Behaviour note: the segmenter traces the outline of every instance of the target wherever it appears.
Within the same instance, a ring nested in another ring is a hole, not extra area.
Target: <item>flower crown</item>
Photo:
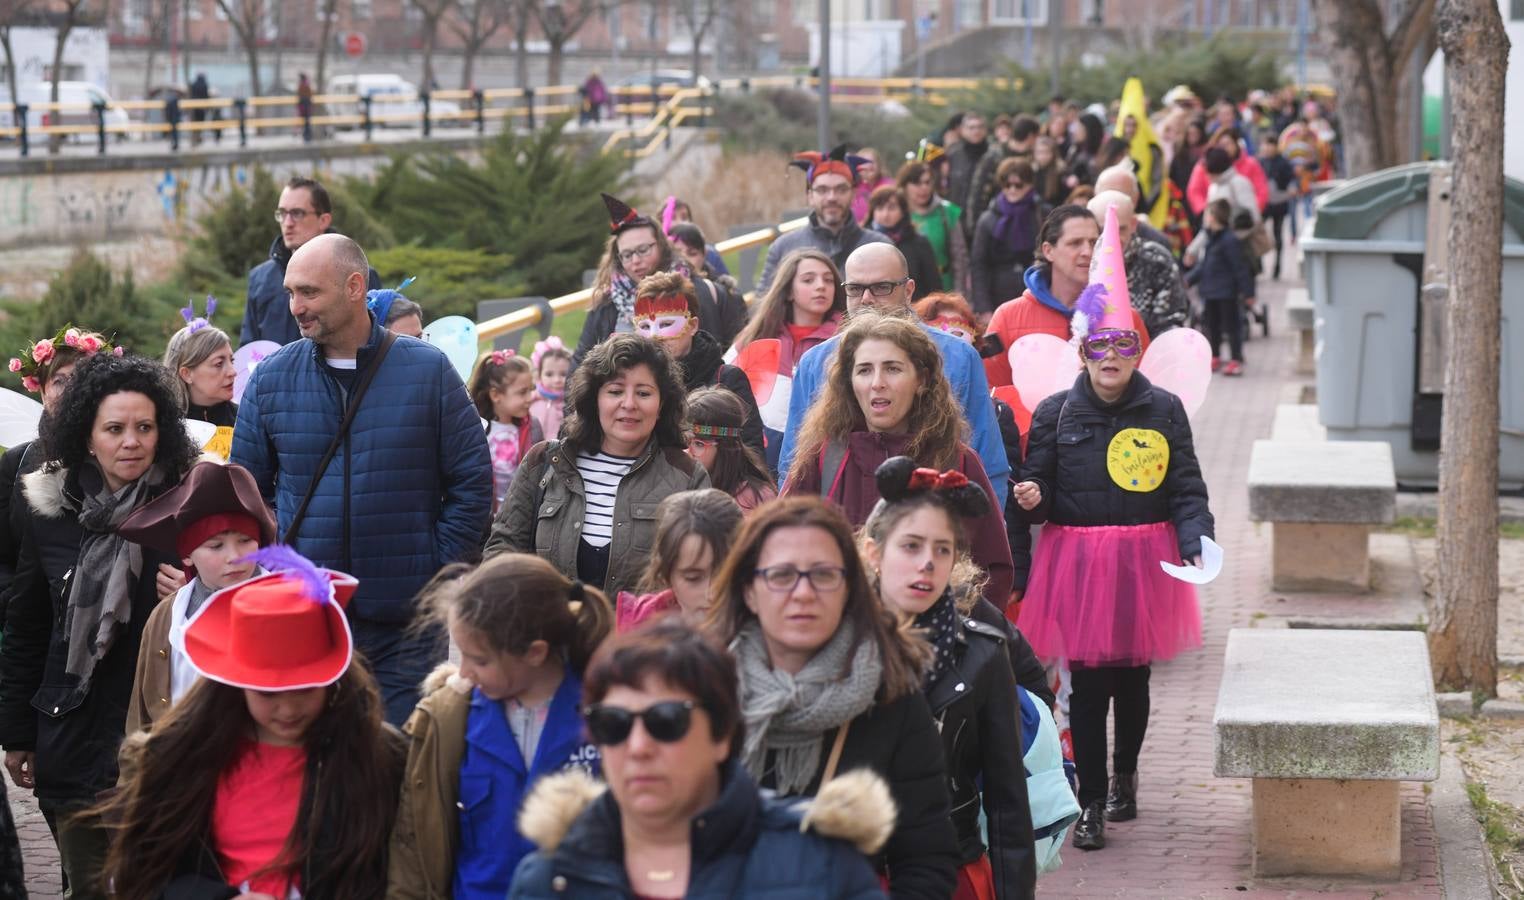
[[[107,349],[117,356],[123,356],[124,348],[120,346],[113,346],[112,341],[92,332],[84,332],[71,324],[67,324],[52,337],[36,341],[24,350],[21,357],[11,357],[8,367],[10,372],[21,374],[23,387],[31,393],[41,393],[42,382],[38,372],[53,361],[60,346],[71,348],[84,356],[90,356]]]
[[[743,430],[739,427],[702,424],[693,424],[690,429],[695,436],[714,439],[727,438],[740,438]]]

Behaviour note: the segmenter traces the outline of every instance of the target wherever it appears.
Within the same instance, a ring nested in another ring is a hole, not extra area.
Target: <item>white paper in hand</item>
[[[1201,537],[1201,567],[1190,565],[1175,565],[1161,560],[1160,564],[1165,573],[1177,579],[1191,584],[1202,585],[1212,582],[1221,572],[1223,565],[1223,549],[1208,537]]]

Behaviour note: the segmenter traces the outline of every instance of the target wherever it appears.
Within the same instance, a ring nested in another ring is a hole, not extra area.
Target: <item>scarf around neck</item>
[[[928,643],[932,646],[935,655],[933,663],[925,678],[924,685],[928,689],[951,670],[956,654],[956,627],[957,613],[949,587],[934,604],[914,618],[914,627],[923,632]]]
[[[896,246],[900,245],[909,235],[910,221],[908,216],[897,225],[892,227],[880,225],[876,223],[872,226],[873,230],[883,234],[891,239]]]
[[[772,667],[759,621],[753,620],[744,626],[729,648],[737,656],[740,679],[742,713],[746,728],[742,759],[748,771],[761,782],[766,774],[769,753],[773,755],[776,776],[774,787],[780,796],[798,795],[808,788],[821,766],[825,731],[844,726],[873,705],[882,679],[882,663],[876,643],[870,638],[859,641],[855,627],[845,619],[829,642],[795,675]]]
[[[1022,199],[1013,203],[1006,198],[1003,192],[997,194],[995,204],[997,216],[993,229],[993,237],[1017,252],[1029,251],[1035,246],[1034,235],[1035,217],[1034,212],[1037,194],[1035,190],[1030,190]]]
[[[122,625],[130,622],[134,589],[143,569],[142,547],[118,535],[115,529],[141,505],[154,495],[157,489],[172,479],[157,463],[135,481],[114,492],[110,490],[96,462],[92,458],[83,465],[78,476],[82,495],[77,519],[84,532],[68,595],[65,628],[69,640],[65,672],[79,678],[79,691],[88,691],[96,665],[111,649]]]

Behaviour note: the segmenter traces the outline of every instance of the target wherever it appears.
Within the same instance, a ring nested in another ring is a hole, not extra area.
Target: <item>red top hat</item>
[[[328,581],[326,596],[314,598],[308,582],[292,571],[273,572],[214,593],[190,621],[184,634],[184,650],[194,669],[205,678],[239,688],[261,691],[288,691],[328,686],[338,680],[351,664],[353,639],[343,609],[359,584],[351,575],[320,569]]]

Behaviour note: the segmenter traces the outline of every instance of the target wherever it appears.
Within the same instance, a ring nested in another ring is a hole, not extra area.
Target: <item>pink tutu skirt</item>
[[[1165,574],[1159,562],[1181,563],[1176,532],[1171,522],[1141,525],[1080,527],[1044,524],[1034,555],[1028,589],[1022,601],[1017,625],[1041,658],[1059,658],[1089,666],[1134,666],[1171,658],[1179,652],[1201,645],[1201,620],[1194,586]]]

